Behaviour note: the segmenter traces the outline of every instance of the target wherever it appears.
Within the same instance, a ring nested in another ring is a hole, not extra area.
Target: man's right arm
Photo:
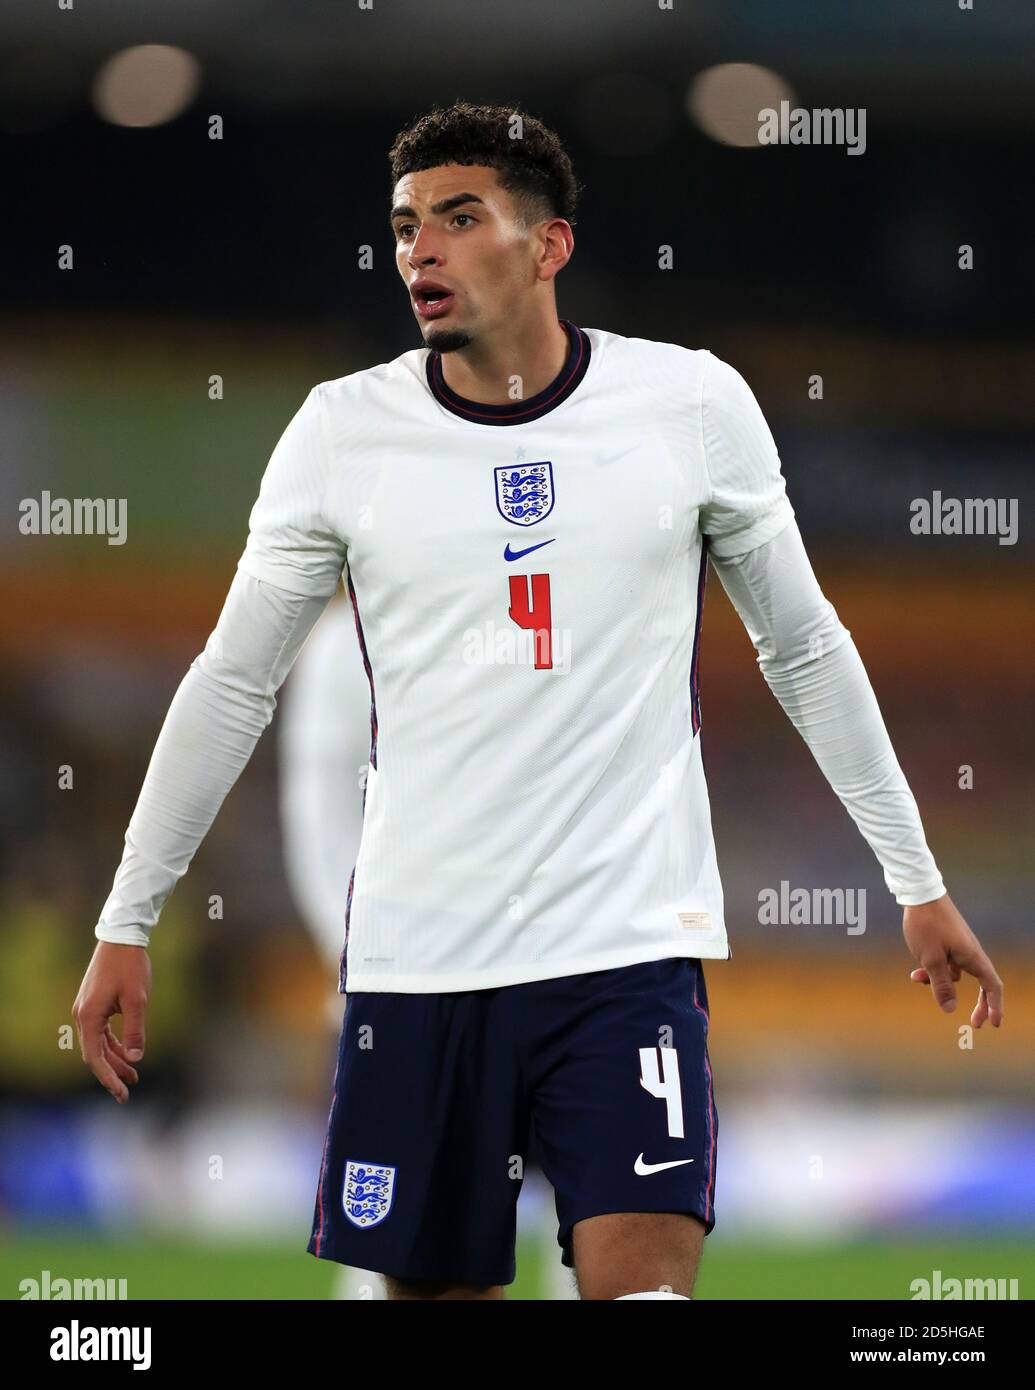
[[[282,434],[270,458],[249,521],[249,533],[221,617],[202,654],[195,659],[174,698],[159,738],[126,837],[125,853],[95,933],[100,940],[145,947],[162,908],[274,713],[276,693],[315,622],[338,588],[346,559],[346,542],[328,515],[328,492],[333,470],[323,387],[313,388]]]
[[[300,596],[237,571],[220,618],[202,653],[195,659],[174,696],[157,741],[125,838],[125,850],[94,935],[100,940],[144,947],[167,899],[186,870],[226,796],[249,759],[276,706],[275,694],[329,599]]]
[[[143,1056],[145,1011],[150,988],[150,961],[145,946],[162,909],[272,717],[276,693],[311,630],[339,586],[347,555],[347,542],[327,509],[333,460],[321,386],[313,389],[286,428],[270,459],[250,519],[247,543],[217,626],[178,688],[161,731],[126,835],[124,854],[94,933],[100,940],[73,1007],[84,1061],[118,1101],[128,1100],[127,1086],[138,1079],[133,1064]],[[108,1020],[121,1013],[124,1037],[116,1038]]]

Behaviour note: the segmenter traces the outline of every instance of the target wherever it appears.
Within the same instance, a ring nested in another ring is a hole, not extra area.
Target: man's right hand
[[[103,1086],[122,1104],[129,1100],[128,1084],[136,1084],[139,1078],[134,1064],[143,1058],[145,1038],[145,1013],[151,990],[151,964],[148,951],[142,947],[99,941],[72,1009],[84,1062],[89,1066]],[[123,1020],[121,1042],[113,1033],[109,1020],[119,1013]]]

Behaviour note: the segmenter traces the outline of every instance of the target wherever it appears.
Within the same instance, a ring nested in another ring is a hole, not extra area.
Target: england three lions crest
[[[343,1209],[346,1216],[357,1227],[365,1229],[377,1225],[388,1216],[393,1203],[396,1168],[384,1165],[361,1162],[346,1161],[342,1198]]]
[[[505,519],[513,524],[526,527],[541,521],[552,511],[554,503],[554,487],[551,461],[498,467],[494,470],[497,508]]]

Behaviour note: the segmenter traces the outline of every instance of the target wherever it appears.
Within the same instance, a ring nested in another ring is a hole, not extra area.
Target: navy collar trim
[[[451,389],[444,380],[440,352],[429,350],[426,361],[427,384],[435,398],[444,408],[466,420],[486,425],[514,425],[536,420],[557,407],[575,391],[588,370],[592,346],[586,332],[565,320],[559,320],[568,337],[569,347],[565,362],[559,374],[548,386],[531,398],[502,404],[487,404],[468,400]]]

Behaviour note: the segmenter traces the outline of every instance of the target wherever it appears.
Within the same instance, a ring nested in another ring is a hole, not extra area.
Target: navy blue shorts
[[[485,1285],[508,1284],[515,1278],[516,1205],[533,1125],[541,1164],[555,1191],[563,1262],[570,1267],[572,1228],[582,1219],[606,1213],[667,1211],[691,1214],[713,1229],[717,1118],[707,1046],[708,1002],[701,960],[674,958],[608,970],[485,990],[433,994],[357,993],[347,997],[309,1252],[319,1257],[409,1280]]]

